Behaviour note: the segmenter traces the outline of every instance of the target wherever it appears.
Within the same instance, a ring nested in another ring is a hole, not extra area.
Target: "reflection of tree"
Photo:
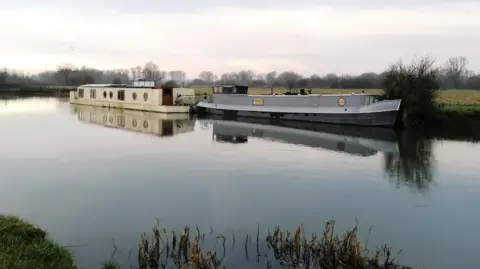
[[[433,159],[432,144],[432,140],[423,137],[417,133],[409,131],[405,131],[405,132],[398,134],[399,153],[386,153],[384,156],[384,168],[391,180],[396,180],[397,186],[403,184],[417,188],[420,191],[424,191],[428,189],[433,179],[432,172]]]

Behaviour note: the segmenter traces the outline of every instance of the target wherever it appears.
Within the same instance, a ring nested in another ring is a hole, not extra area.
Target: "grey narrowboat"
[[[367,94],[363,93],[359,94],[354,93],[350,94],[306,94],[302,90],[302,94],[292,95],[293,94],[271,95],[248,95],[248,86],[213,86],[213,96],[211,101],[203,100],[197,103],[196,108],[197,113],[202,114],[218,114],[229,116],[251,117],[326,123],[372,126],[381,126],[390,127],[395,125],[401,103],[401,99],[391,100],[381,100],[381,95]]]

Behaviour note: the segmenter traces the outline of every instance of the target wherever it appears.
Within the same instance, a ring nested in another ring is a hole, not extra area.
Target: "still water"
[[[400,262],[414,268],[477,268],[480,219],[480,170],[478,157],[480,145],[469,142],[424,139],[421,135],[408,133],[396,134],[391,131],[291,123],[287,126],[274,126],[252,121],[235,122],[216,119],[198,119],[130,111],[122,112],[84,106],[72,106],[59,99],[18,99],[0,102],[0,214],[15,214],[43,227],[61,244],[72,246],[80,268],[98,268],[101,262],[111,257],[114,242],[118,250],[114,257],[124,265],[130,263],[129,250],[136,249],[140,234],[151,229],[158,217],[163,227],[179,230],[186,224],[199,226],[208,235],[211,225],[215,233],[226,233],[229,241],[233,230],[238,238],[243,234],[255,235],[258,222],[263,236],[277,224],[292,230],[301,222],[309,232],[319,232],[327,220],[335,218],[339,232],[352,227],[357,218],[362,238],[366,238],[370,227],[369,246],[389,244],[397,251],[401,249]],[[227,254],[226,268],[265,268],[265,262],[248,261],[235,252]]]

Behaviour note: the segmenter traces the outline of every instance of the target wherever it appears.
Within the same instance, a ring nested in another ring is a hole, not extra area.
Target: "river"
[[[123,265],[128,264],[142,232],[148,232],[159,218],[162,227],[179,231],[186,224],[199,227],[208,234],[211,229],[231,239],[232,230],[240,238],[247,233],[255,237],[258,222],[263,235],[278,225],[293,230],[301,222],[309,232],[320,232],[326,221],[335,218],[339,232],[352,227],[357,219],[363,240],[368,237],[370,246],[387,244],[402,252],[398,259],[400,263],[417,268],[477,268],[480,189],[479,143],[422,137],[417,133],[354,127],[350,128],[290,123],[285,126],[276,126],[250,120],[238,122],[215,119],[198,119],[130,111],[122,112],[84,106],[73,106],[62,100],[50,98],[33,99],[0,100],[0,214],[14,214],[30,221],[49,231],[52,237],[62,244],[72,247],[80,268],[98,268],[101,262],[111,257],[113,249],[117,248],[114,257]],[[263,255],[258,264],[253,258],[249,262],[232,251],[224,262],[227,268],[264,268]]]

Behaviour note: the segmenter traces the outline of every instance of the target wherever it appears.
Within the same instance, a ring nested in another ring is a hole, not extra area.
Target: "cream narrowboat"
[[[145,111],[167,113],[191,113],[194,111],[193,106],[195,103],[195,96],[194,89],[169,86],[135,86],[123,84],[89,84],[78,86],[76,90],[71,92],[69,100],[71,104],[87,105],[104,107]]]

